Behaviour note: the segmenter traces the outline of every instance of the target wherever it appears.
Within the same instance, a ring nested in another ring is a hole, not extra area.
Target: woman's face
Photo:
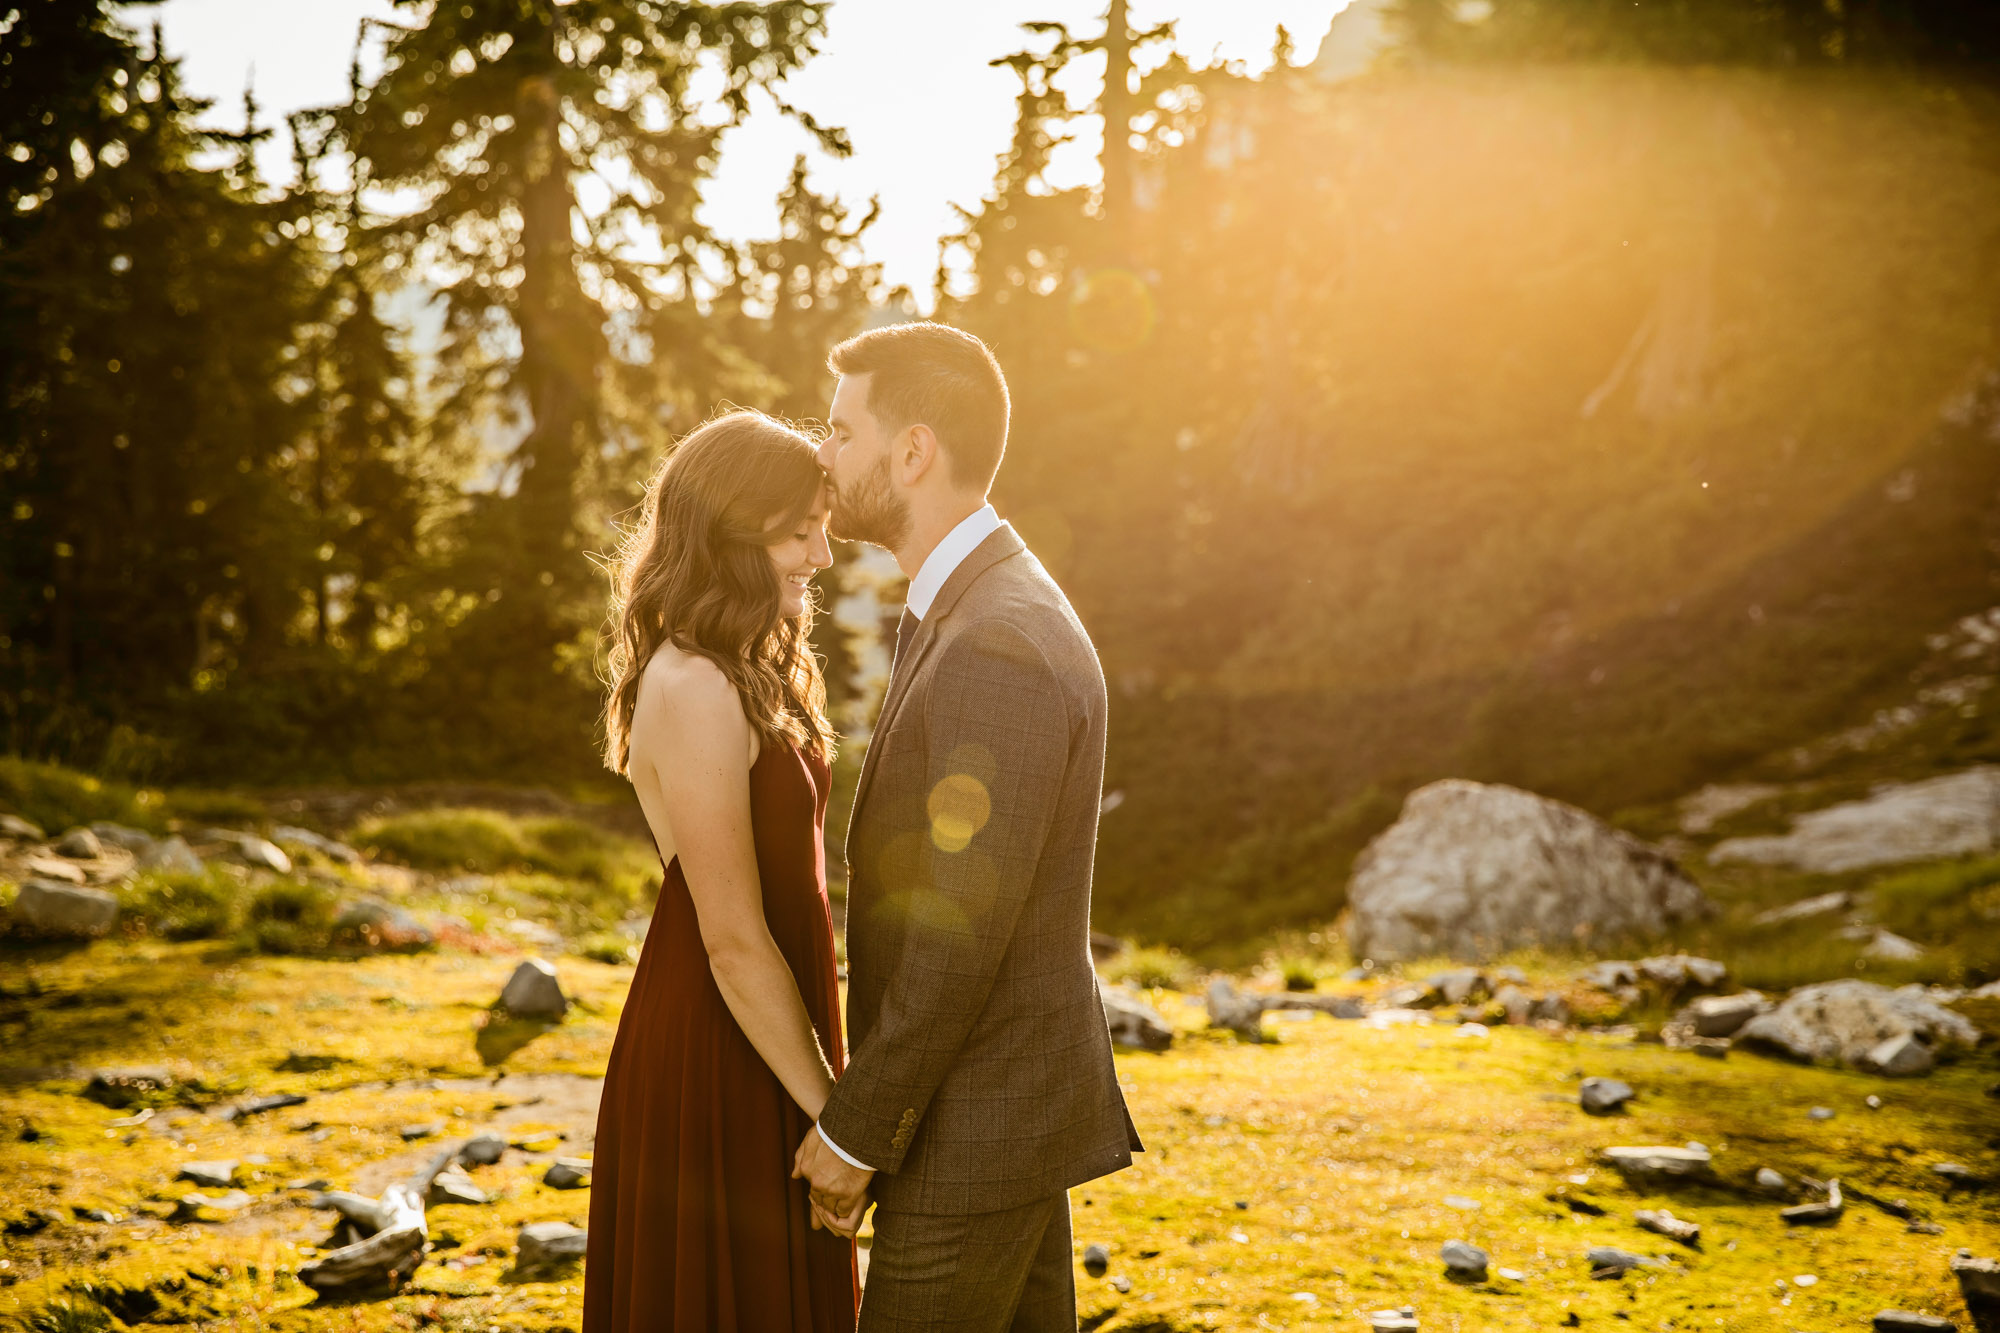
[[[811,507],[792,532],[767,548],[779,580],[781,615],[788,618],[801,615],[805,609],[808,586],[814,574],[832,564],[827,534],[829,511],[826,486],[822,485]]]

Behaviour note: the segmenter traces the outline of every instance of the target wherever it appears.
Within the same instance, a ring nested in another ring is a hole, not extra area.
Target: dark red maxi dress
[[[790,1178],[794,1154],[812,1123],[765,1064],[733,1018],[710,970],[679,858],[670,862],[609,1058],[596,1134],[585,1274],[583,1333],[665,1330],[720,1333],[854,1333],[860,1288],[853,1245],[830,1232],[812,1230],[806,1182]],[[837,1075],[845,1065],[822,837],[829,782],[826,763],[767,740],[750,772],[752,823],[765,917]]]

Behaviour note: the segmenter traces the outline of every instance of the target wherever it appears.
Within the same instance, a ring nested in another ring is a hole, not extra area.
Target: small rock
[[[435,1176],[428,1194],[428,1203],[433,1206],[449,1204],[482,1205],[489,1202],[489,1195],[455,1164]]]
[[[1636,986],[1639,977],[1634,964],[1628,961],[1611,960],[1595,963],[1581,973],[1578,978],[1585,984],[1602,991],[1613,993],[1625,988]]]
[[[290,858],[276,845],[255,835],[225,829],[209,829],[204,832],[204,838],[229,845],[238,860],[251,867],[265,869],[281,875],[290,874],[293,868]]]
[[[182,837],[175,835],[153,843],[144,851],[137,853],[136,865],[139,870],[168,874],[199,875],[205,870],[205,864]]]
[[[1641,1228],[1690,1246],[1699,1246],[1701,1229],[1698,1224],[1677,1218],[1668,1210],[1640,1210],[1634,1214],[1634,1221]]]
[[[1447,1241],[1441,1248],[1440,1254],[1449,1277],[1455,1280],[1469,1282],[1484,1282],[1487,1278],[1489,1256],[1485,1251],[1462,1240]]]
[[[1977,1189],[1983,1182],[1980,1177],[1962,1164],[1954,1162],[1938,1162],[1929,1167],[1932,1173],[1944,1179],[1948,1189],[1960,1188],[1969,1189]]]
[[[363,898],[347,904],[336,917],[333,928],[336,939],[343,943],[358,944],[366,948],[387,951],[413,951],[428,948],[434,943],[433,933],[402,907],[376,898]]]
[[[1107,1248],[1100,1244],[1092,1244],[1086,1247],[1083,1258],[1083,1265],[1087,1274],[1094,1278],[1102,1278],[1107,1273],[1109,1264],[1109,1253]]]
[[[1508,984],[1501,987],[1494,995],[1494,1001],[1502,1010],[1509,1025],[1525,1025],[1531,1021],[1533,999],[1525,990],[1516,985]]]
[[[34,856],[27,859],[24,867],[29,879],[39,879],[55,883],[81,886],[87,883],[88,877],[83,869],[70,861],[48,856]]]
[[[399,1131],[400,1138],[406,1142],[435,1136],[443,1133],[445,1126],[443,1121],[404,1125]]]
[[[524,1272],[553,1268],[568,1262],[580,1259],[585,1255],[587,1233],[582,1229],[564,1222],[541,1222],[523,1226],[517,1236],[517,1268]]]
[[[1791,1185],[1782,1174],[1768,1167],[1760,1167],[1755,1174],[1755,1184],[1764,1193],[1778,1197],[1789,1197],[1792,1192]]]
[[[1930,1046],[1913,1033],[1905,1032],[1887,1038],[1869,1051],[1863,1061],[1863,1066],[1886,1076],[1905,1077],[1918,1076],[1929,1072],[1935,1064],[1935,1055]]]
[[[1959,1249],[1950,1263],[1951,1272],[1958,1282],[1967,1305],[1977,1310],[1988,1307],[2000,1308],[2000,1259],[1973,1256],[1969,1250]]]
[[[200,1220],[201,1209],[211,1209],[221,1212],[234,1212],[252,1203],[252,1196],[242,1190],[233,1190],[226,1194],[218,1196],[211,1196],[196,1192],[190,1192],[178,1200],[170,1220],[181,1222]]]
[[[1871,1110],[1878,1110],[1882,1109],[1884,1102],[1880,1096],[1875,1094],[1869,1094],[1864,1100],[1864,1104]]]
[[[105,1209],[80,1206],[73,1206],[72,1213],[79,1220],[108,1224],[115,1224],[123,1220],[120,1214]]]
[[[1427,1009],[1437,1007],[1444,1000],[1434,986],[1427,982],[1417,982],[1396,984],[1383,993],[1381,1000],[1382,1007],[1388,1009]]]
[[[74,860],[97,860],[103,856],[103,846],[97,835],[87,828],[80,827],[71,830],[57,843],[55,849],[58,855]]]
[[[1863,950],[1864,956],[1874,959],[1888,961],[1910,961],[1922,958],[1926,951],[1921,944],[1878,927]]]
[[[1685,1023],[1696,1037],[1717,1038],[1731,1037],[1748,1021],[1773,1007],[1767,997],[1756,991],[1746,991],[1734,995],[1701,997],[1686,1005],[1675,1017],[1675,1023]]]
[[[1519,967],[1512,965],[1505,965],[1492,970],[1492,978],[1497,981],[1522,986],[1527,984],[1528,978],[1525,972]]]
[[[1906,1232],[1910,1234],[1930,1235],[1934,1236],[1944,1234],[1945,1227],[1937,1223],[1923,1220],[1911,1220],[1906,1227]]]
[[[1535,999],[1531,1009],[1531,1021],[1538,1023],[1548,1023],[1567,1026],[1571,1020],[1571,1009],[1566,999],[1559,994],[1549,993]]]
[[[516,968],[503,989],[499,1001],[500,1007],[517,1017],[560,1020],[566,1012],[569,1003],[562,991],[554,966],[539,958],[530,958],[522,961]]]
[[[1129,1294],[1132,1289],[1132,1284],[1129,1278],[1120,1275],[1110,1279],[1109,1284],[1112,1288],[1121,1294]]]
[[[1405,1306],[1397,1309],[1388,1309],[1371,1312],[1365,1317],[1369,1320],[1371,1333],[1413,1333],[1420,1328],[1412,1306]]]
[[[1822,1122],[1829,1121],[1835,1118],[1835,1113],[1831,1108],[1816,1106],[1809,1109],[1808,1115],[1811,1120]]]
[[[559,1157],[551,1165],[544,1174],[543,1183],[553,1188],[571,1189],[588,1187],[592,1164],[584,1159]]]
[[[1772,925],[1845,911],[1852,906],[1854,899],[1852,893],[1841,891],[1816,896],[1790,904],[1768,910],[1751,919],[1753,925]]]
[[[14,813],[0,814],[0,837],[15,841],[42,842],[46,833],[38,826]]]
[[[1478,1001],[1491,995],[1492,989],[1488,979],[1478,970],[1464,969],[1442,973],[1430,978],[1429,985],[1441,995],[1445,1003],[1452,1005],[1460,1005]]]
[[[1690,988],[1709,989],[1721,984],[1727,978],[1727,967],[1720,961],[1683,954],[1643,958],[1634,967],[1640,978],[1658,989],[1672,991]]]
[[[1732,1048],[1733,1043],[1727,1038],[1695,1037],[1688,1042],[1688,1048],[1696,1055],[1712,1059],[1725,1059]]]
[[[1892,1309],[1879,1311],[1873,1318],[1872,1327],[1875,1333],[1953,1333],[1957,1325],[1941,1318],[1921,1313]]]
[[[132,1067],[128,1068],[101,1069],[94,1072],[82,1091],[83,1096],[102,1105],[116,1109],[124,1109],[147,1094],[165,1090],[173,1086],[173,1078],[164,1067]]]
[[[1442,1201],[1446,1206],[1463,1211],[1479,1211],[1482,1206],[1479,1201],[1461,1195],[1446,1195]]]
[[[1114,1044],[1162,1053],[1172,1047],[1173,1029],[1163,1016],[1135,992],[1124,986],[1100,982],[1099,991],[1108,1029]]]
[[[182,1165],[176,1176],[176,1180],[185,1180],[205,1188],[227,1189],[232,1186],[240,1162],[232,1159],[204,1162],[189,1162]]]
[[[23,923],[40,934],[58,938],[92,938],[104,936],[116,923],[119,912],[118,899],[110,892],[42,879],[28,879],[20,888],[12,910]]]
[[[302,828],[280,825],[272,829],[272,841],[284,845],[299,846],[318,853],[340,865],[358,865],[362,860],[360,853],[345,844],[322,836]]]
[[[1828,1197],[1822,1202],[1802,1204],[1782,1209],[1780,1215],[1788,1225],[1826,1225],[1837,1221],[1844,1211],[1844,1202],[1838,1180],[1829,1180],[1828,1185]]]
[[[1712,1156],[1706,1149],[1662,1146],[1622,1147],[1605,1148],[1602,1155],[1607,1163],[1635,1182],[1662,1182],[1697,1179],[1707,1177],[1712,1169]]]
[[[492,1165],[499,1161],[506,1148],[506,1142],[500,1135],[490,1132],[484,1132],[468,1140],[459,1150],[458,1162],[474,1165]]]
[[[1586,1254],[1594,1278],[1619,1276],[1635,1267],[1654,1265],[1657,1261],[1614,1247],[1592,1247]]]
[[[156,841],[150,834],[138,829],[108,821],[99,821],[90,825],[90,830],[102,844],[118,847],[136,856],[145,853]]]
[[[1609,1114],[1618,1110],[1635,1095],[1633,1089],[1627,1084],[1619,1080],[1593,1077],[1585,1079],[1580,1087],[1579,1102],[1584,1112],[1595,1115]]]

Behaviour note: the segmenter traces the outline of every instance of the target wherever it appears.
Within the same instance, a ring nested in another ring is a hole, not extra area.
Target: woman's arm
[[[834,1082],[793,974],[770,933],[764,914],[753,837],[748,773],[751,732],[734,688],[711,662],[691,657],[664,671],[648,671],[636,703],[632,725],[631,772],[656,787],[691,894],[712,973],[733,1017],[758,1053],[809,1118],[817,1120]]]

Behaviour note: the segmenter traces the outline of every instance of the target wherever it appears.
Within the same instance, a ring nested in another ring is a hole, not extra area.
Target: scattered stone
[[[299,846],[318,853],[340,865],[358,865],[362,860],[360,853],[343,843],[324,837],[309,830],[292,826],[279,825],[272,830],[271,840],[281,845]]]
[[[54,857],[40,856],[28,858],[25,867],[28,878],[80,886],[87,883],[88,877],[82,868],[69,861]]]
[[[522,961],[512,973],[499,998],[499,1006],[516,1017],[560,1020],[567,1011],[568,1001],[562,990],[554,966],[539,958],[530,958]]]
[[[427,1201],[430,1206],[451,1204],[482,1205],[489,1202],[489,1196],[456,1164],[443,1170],[432,1182],[427,1193]]]
[[[0,838],[18,841],[39,843],[45,839],[45,833],[40,827],[17,815],[9,813],[0,813]]]
[[[489,1131],[475,1136],[462,1145],[457,1156],[459,1162],[471,1165],[492,1165],[499,1161],[506,1148],[506,1141],[499,1135]]]
[[[1869,1055],[1892,1037],[1914,1034],[1934,1049],[1947,1044],[1970,1046],[1977,1044],[1979,1031],[1966,1017],[1925,997],[1854,979],[1843,979],[1804,987],[1792,993],[1773,1010],[1750,1019],[1734,1036],[1738,1045],[1753,1045],[1802,1062],[1836,1061],[1866,1069]]]
[[[1792,1187],[1783,1175],[1768,1167],[1760,1167],[1755,1176],[1755,1185],[1764,1193],[1778,1197],[1791,1197]]]
[[[1720,985],[1727,979],[1728,971],[1726,965],[1716,960],[1683,954],[1647,957],[1638,961],[1636,969],[1641,979],[1659,989],[1677,991],[1690,988],[1711,989]]]
[[[1635,1095],[1634,1090],[1627,1084],[1619,1080],[1593,1077],[1585,1079],[1580,1087],[1579,1102],[1585,1112],[1594,1115],[1604,1115],[1616,1112]]]
[[[1132,1287],[1130,1279],[1122,1275],[1110,1278],[1109,1285],[1122,1295],[1131,1293]]]
[[[1382,1007],[1388,1009],[1426,1009],[1435,1008],[1443,1002],[1443,998],[1430,982],[1406,982],[1392,986],[1381,995],[1380,1002]]]
[[[174,835],[162,840],[154,842],[144,850],[137,853],[136,865],[139,870],[167,874],[199,875],[205,870],[205,864],[182,837]]]
[[[103,856],[103,846],[99,838],[88,828],[80,827],[68,831],[55,846],[56,854],[72,860],[97,860]]]
[[[377,898],[362,898],[347,904],[336,917],[333,928],[335,939],[339,942],[381,951],[416,951],[431,947],[435,942],[433,933],[402,907]]]
[[[1122,985],[1104,983],[1100,980],[1099,991],[1107,1025],[1114,1043],[1128,1047],[1158,1052],[1170,1050],[1173,1040],[1173,1029],[1164,1017],[1134,991]]]
[[[1494,1003],[1503,1012],[1507,1025],[1522,1026],[1531,1021],[1533,999],[1527,991],[1516,985],[1508,984],[1500,987],[1493,997]]]
[[[72,1213],[79,1220],[105,1224],[115,1224],[123,1220],[120,1214],[105,1209],[80,1206],[72,1206]]]
[[[1699,888],[1668,855],[1574,807],[1506,786],[1447,779],[1411,793],[1396,824],[1373,840],[1358,859],[1350,882],[1349,944],[1355,955],[1390,960],[1440,954],[1475,960],[1512,948],[1539,945],[1573,948],[1579,939],[1655,935],[1671,923],[1707,916],[1713,909]]]
[[[591,1163],[583,1159],[560,1157],[555,1160],[544,1174],[543,1183],[553,1188],[564,1189],[584,1188],[590,1184]]]
[[[1714,1059],[1722,1059],[1726,1058],[1733,1044],[1729,1038],[1715,1038],[1697,1037],[1688,1041],[1687,1046],[1696,1055]]]
[[[1621,1276],[1632,1268],[1655,1265],[1657,1261],[1618,1248],[1601,1246],[1588,1249],[1587,1256],[1593,1278],[1605,1278]]]
[[[429,1122],[404,1125],[399,1131],[400,1138],[406,1142],[435,1136],[443,1133],[446,1127],[444,1122]]]
[[[1491,977],[1497,982],[1506,983],[1523,986],[1528,984],[1528,976],[1520,967],[1512,965],[1504,965],[1491,970]]]
[[[1538,1024],[1568,1025],[1571,1019],[1571,1009],[1566,999],[1559,994],[1549,993],[1536,999],[1531,1009],[1531,1020]]]
[[[1703,1179],[1712,1174],[1712,1156],[1705,1148],[1660,1146],[1620,1146],[1603,1149],[1602,1158],[1629,1180],[1641,1184],[1660,1184]]]
[[[1446,1206],[1463,1211],[1479,1211],[1483,1205],[1478,1201],[1461,1195],[1446,1195],[1442,1201]]]
[[[1710,861],[1789,865],[1818,874],[1836,874],[1883,865],[1988,854],[2000,849],[2000,767],[1984,766],[1941,777],[1883,788],[1870,797],[1799,815],[1785,835],[1728,839],[1710,849]]]
[[[1876,928],[1862,952],[1865,957],[1886,961],[1912,961],[1922,958],[1926,951],[1922,945],[1882,928]]]
[[[1639,1210],[1634,1215],[1634,1221],[1641,1228],[1650,1231],[1691,1247],[1699,1247],[1701,1229],[1699,1224],[1680,1219],[1667,1210]]]
[[[1816,1106],[1809,1109],[1808,1115],[1811,1120],[1822,1122],[1829,1121],[1835,1118],[1835,1113],[1831,1108]]]
[[[1440,1255],[1445,1265],[1448,1278],[1457,1281],[1477,1283],[1487,1281],[1489,1256],[1485,1251],[1462,1240],[1447,1241],[1441,1248]]]
[[[1387,1309],[1370,1312],[1366,1317],[1369,1321],[1371,1333],[1416,1333],[1420,1326],[1412,1306],[1404,1306],[1396,1309]]]
[[[119,912],[118,898],[107,891],[43,879],[29,879],[20,886],[13,910],[17,917],[35,932],[55,938],[96,938],[107,934],[116,923]]]
[[[232,1190],[223,1195],[212,1196],[197,1192],[191,1192],[181,1197],[176,1204],[170,1219],[175,1222],[186,1222],[203,1220],[200,1215],[202,1209],[211,1209],[220,1212],[227,1213],[239,1210],[252,1202],[252,1196],[241,1190]]]
[[[189,1162],[182,1165],[176,1176],[176,1180],[185,1180],[204,1188],[228,1189],[233,1185],[235,1174],[240,1164],[236,1159],[202,1162]]]
[[[1868,1052],[1861,1063],[1864,1068],[1886,1076],[1903,1077],[1919,1076],[1930,1072],[1935,1064],[1935,1055],[1930,1046],[1913,1033],[1901,1033],[1886,1039]],[[1878,1107],[1880,1099],[1870,1098]]]
[[[1209,985],[1205,1000],[1211,1026],[1227,1029],[1245,1040],[1259,1042],[1263,1040],[1261,1016],[1265,1006],[1263,998],[1252,994],[1239,992],[1227,978],[1217,978]]]
[[[101,844],[114,846],[137,856],[142,854],[153,846],[155,839],[149,834],[141,830],[109,821],[99,821],[91,824],[89,831],[95,835]]]
[[[83,1096],[102,1105],[116,1109],[124,1109],[148,1094],[172,1088],[174,1080],[164,1067],[102,1068],[94,1072],[82,1091]]]
[[[1107,1248],[1100,1244],[1092,1244],[1086,1247],[1083,1258],[1083,1265],[1087,1274],[1094,1278],[1102,1278],[1107,1273],[1109,1265],[1109,1253]]]
[[[1682,1008],[1671,1022],[1676,1025],[1685,1025],[1697,1038],[1731,1038],[1751,1019],[1774,1008],[1769,998],[1754,990],[1726,996],[1710,996],[1698,998]]]
[[[1596,962],[1579,974],[1579,980],[1596,989],[1612,993],[1637,986],[1638,981],[1637,969],[1632,962],[1619,960]]]
[[[1959,1284],[1965,1302],[1975,1310],[2000,1309],[2000,1260],[1984,1257],[1976,1257],[1967,1249],[1959,1249],[1951,1260],[1950,1269]]]
[[[1429,984],[1442,998],[1445,1004],[1460,1005],[1476,1002],[1491,995],[1492,989],[1487,977],[1478,971],[1469,969],[1445,972],[1429,978]]]
[[[1827,1225],[1836,1222],[1844,1211],[1844,1203],[1838,1179],[1828,1181],[1826,1199],[1822,1202],[1800,1204],[1782,1209],[1780,1215],[1788,1225]]]
[[[1837,891],[1816,896],[1765,911],[1752,919],[1753,925],[1773,925],[1847,911],[1855,901],[1853,893],[1845,891]]]
[[[517,1236],[517,1268],[524,1273],[556,1268],[569,1262],[581,1259],[585,1254],[587,1233],[582,1229],[564,1222],[541,1222],[523,1226]]]
[[[1932,1173],[1944,1179],[1948,1190],[1953,1188],[1976,1189],[1983,1183],[1980,1177],[1962,1164],[1954,1162],[1940,1162],[1932,1165],[1930,1169]]]
[[[1945,1228],[1940,1224],[1924,1220],[1911,1220],[1906,1227],[1906,1232],[1910,1234],[1933,1235],[1944,1235]]]
[[[1873,1318],[1872,1327],[1875,1333],[1953,1333],[1956,1325],[1942,1318],[1921,1313],[1891,1309],[1879,1311]]]

